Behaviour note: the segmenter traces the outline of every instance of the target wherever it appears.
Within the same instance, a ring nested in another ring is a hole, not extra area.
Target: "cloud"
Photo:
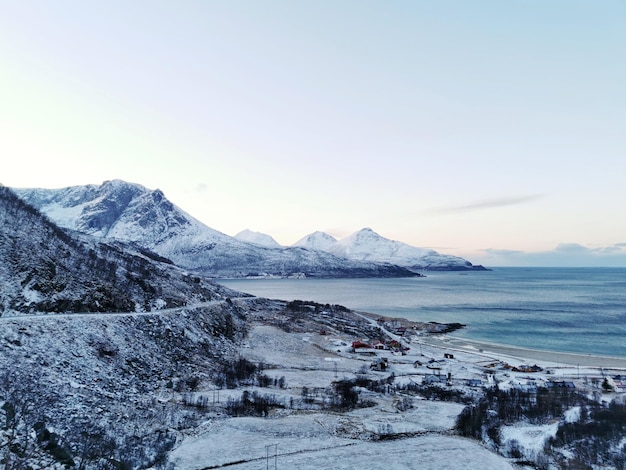
[[[488,248],[490,249],[484,249],[483,252],[485,252],[491,255],[500,256],[507,256],[522,255],[526,252],[520,250],[502,249],[494,249]]]
[[[577,254],[586,253],[590,253],[594,250],[587,248],[582,245],[575,243],[560,243],[553,251],[553,253]]]
[[[498,249],[489,248],[481,250],[484,255],[480,260],[481,264],[489,266],[529,266],[562,267],[626,267],[626,244],[621,243],[609,246],[592,248],[576,243],[561,243],[552,250],[537,252],[526,252],[518,250]]]
[[[605,247],[603,247],[596,249],[599,253],[608,253],[606,254],[613,253],[618,253],[622,251],[624,246],[626,248],[626,244],[616,244],[611,246]]]
[[[434,208],[426,212],[438,214],[456,213],[495,208],[517,205],[527,203],[545,197],[541,194],[534,194],[522,196],[496,198],[473,202],[473,203],[463,205]]]
[[[204,183],[198,183],[194,189],[196,193],[203,193],[207,191],[208,189],[208,185]]]

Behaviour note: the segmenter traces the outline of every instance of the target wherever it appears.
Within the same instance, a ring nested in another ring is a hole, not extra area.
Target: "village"
[[[386,341],[353,341],[349,350],[358,356],[373,356],[370,368],[377,371],[393,371],[397,378],[408,377],[412,380],[421,379],[422,383],[444,385],[448,387],[492,387],[497,384],[500,388],[515,388],[529,392],[536,392],[537,387],[579,389],[589,393],[626,393],[626,374],[622,367],[611,368],[576,364],[566,364],[543,359],[540,364],[525,362],[525,358],[498,354],[498,345],[491,345],[492,351],[479,350],[469,343],[463,344],[462,340],[457,340],[455,346],[446,334],[462,327],[458,325],[428,324],[417,324],[408,321],[379,318],[375,321],[390,339]],[[579,361],[583,358],[572,355],[571,359]],[[546,358],[550,354],[544,351]]]
[[[297,301],[288,304],[286,309],[268,304],[257,313],[240,355],[247,360],[264,365],[263,374],[280,387],[265,388],[254,385],[245,387],[246,397],[263,397],[279,406],[263,417],[242,416],[225,419],[218,414],[206,423],[210,432],[193,436],[172,452],[171,461],[181,468],[211,468],[240,461],[233,467],[239,469],[256,468],[253,464],[273,455],[278,461],[299,468],[326,468],[319,463],[334,456],[335,468],[351,468],[352,458],[367,458],[374,467],[390,464],[396,468],[415,468],[415,457],[406,449],[429,448],[422,451],[420,468],[466,468],[474,463],[485,469],[517,468],[517,461],[536,460],[547,440],[556,434],[560,420],[540,425],[525,423],[501,427],[501,449],[516,448],[517,458],[502,456],[478,442],[455,436],[458,418],[469,401],[479,399],[488,390],[517,390],[528,395],[531,403],[539,390],[550,389],[580,391],[602,403],[626,399],[626,368],[617,362],[609,368],[594,364],[591,358],[568,364],[554,360],[538,360],[533,356],[503,354],[496,346],[482,348],[449,334],[460,325],[416,324],[396,319],[386,319],[341,308]],[[338,385],[351,386],[356,395],[352,406],[342,408],[337,396]],[[222,402],[242,403],[241,388],[220,391]],[[564,419],[575,419],[577,411],[573,408]],[[223,447],[227,441],[229,450],[225,454]]]

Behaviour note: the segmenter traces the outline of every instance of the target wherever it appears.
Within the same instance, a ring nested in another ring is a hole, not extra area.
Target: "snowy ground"
[[[237,463],[234,468],[259,468],[259,462],[266,462],[269,454],[275,455],[271,463],[298,468],[354,468],[354,458],[364,458],[375,468],[385,463],[394,468],[441,468],[442,463],[455,460],[453,453],[458,452],[459,461],[467,465],[466,454],[475,455],[478,462],[489,458],[493,466],[488,468],[505,468],[506,461],[481,448],[477,443],[454,437],[440,437],[451,430],[463,405],[430,401],[414,402],[414,408],[402,413],[393,408],[391,396],[378,395],[377,406],[340,414],[332,414],[327,412],[303,411],[266,418],[243,418],[217,419],[208,424],[206,432],[185,440],[171,455],[170,460],[180,469],[199,469]],[[339,337],[314,335],[310,333],[287,333],[273,326],[257,325],[249,334],[243,353],[248,359],[269,365],[266,374],[272,377],[286,377],[287,389],[265,391],[285,398],[285,403],[289,398],[300,400],[303,388],[323,389],[339,378],[351,378],[369,368],[372,357],[361,357],[349,351],[348,343]],[[398,356],[402,361],[393,366],[397,375],[416,374],[417,370],[407,356]],[[396,441],[378,442],[372,441],[376,435],[392,433],[414,436]],[[414,375],[413,379],[421,381],[420,375]],[[224,390],[222,400],[227,400]],[[230,392],[239,395],[240,391]]]
[[[362,390],[361,394],[376,402],[376,406],[339,414],[316,410],[282,411],[268,418],[216,418],[205,423],[206,430],[184,440],[169,456],[176,468],[193,470],[226,466],[239,469],[278,468],[318,469],[323,468],[350,469],[358,467],[357,462],[366,463],[369,468],[427,469],[434,468],[465,468],[500,469],[513,468],[510,460],[490,452],[477,442],[451,435],[456,419],[464,405],[453,403],[413,399],[413,407],[405,411],[395,409],[393,396]],[[284,377],[287,385],[284,389],[247,389],[251,391],[274,394],[286,402],[290,399],[299,402],[303,388],[325,389],[335,380],[366,374],[370,377],[381,378],[395,374],[395,383],[422,382],[433,375],[450,379],[451,384],[470,393],[473,389],[467,385],[469,379],[481,380],[484,385],[498,383],[502,388],[564,380],[575,381],[578,387],[590,387],[591,380],[609,372],[590,358],[580,366],[581,359],[573,356],[569,366],[560,355],[557,360],[531,352],[526,357],[524,351],[512,348],[472,344],[442,336],[415,336],[406,355],[395,355],[388,351],[377,351],[376,355],[387,359],[390,368],[383,372],[369,371],[373,356],[356,354],[350,349],[351,339],[339,334],[324,335],[308,332],[287,333],[276,327],[260,323],[251,329],[241,354],[250,360],[267,364],[266,374],[272,378]],[[516,441],[524,455],[533,456],[556,431],[557,423],[543,426],[520,425],[503,428],[503,441]],[[539,364],[544,371],[536,373],[514,372],[506,365]],[[612,366],[625,366],[625,361],[616,361]],[[238,396],[242,391],[231,391],[231,396]],[[626,370],[616,367],[613,372]]]
[[[270,418],[218,418],[206,423],[204,432],[187,439],[171,453],[170,460],[177,468],[193,470],[228,465],[234,468],[258,468],[266,464],[299,468],[354,468],[356,458],[369,462],[371,468],[458,468],[450,463],[457,461],[466,468],[469,462],[484,462],[484,468],[509,468],[506,460],[491,453],[473,441],[447,435],[464,405],[415,399],[413,408],[401,413],[393,405],[393,396],[376,395],[377,406],[340,414],[317,411],[284,411]],[[345,338],[304,333],[287,333],[275,327],[259,324],[249,334],[242,354],[249,359],[267,364],[269,368],[265,372],[272,377],[285,377],[287,386],[284,390],[249,388],[249,390],[300,400],[303,388],[328,388],[332,381],[343,378],[354,378],[355,374],[369,368],[372,357],[362,357],[350,352]],[[407,357],[398,356],[405,361],[396,365],[398,372],[416,370]],[[411,436],[399,440],[378,441],[379,436],[392,434]],[[221,400],[226,400],[229,392],[223,390]],[[388,373],[372,373],[383,378]],[[230,391],[237,397],[242,391]]]
[[[376,381],[393,377],[393,384],[408,384],[443,379],[443,385],[471,394],[482,394],[480,386],[470,385],[469,380],[480,380],[483,387],[497,383],[501,388],[540,385],[553,381],[569,381],[579,388],[608,402],[620,394],[601,392],[601,378],[626,373],[626,361],[616,360],[603,367],[603,358],[589,358],[584,362],[573,356],[541,356],[534,351],[465,342],[442,335],[419,335],[397,338],[410,348],[404,356],[380,349],[371,355],[354,353],[350,345],[356,338],[340,331],[351,324],[334,319],[336,328],[311,322],[305,314],[301,324],[289,323],[290,333],[276,326],[285,318],[281,307],[269,302],[234,299],[234,303],[247,312],[249,331],[242,344],[235,345],[217,337],[206,343],[207,333],[218,327],[215,321],[229,306],[229,302],[213,302],[196,311],[188,309],[151,314],[87,315],[3,319],[0,345],[4,350],[2,365],[16,364],[48,372],[41,380],[63,395],[59,413],[90,416],[93,408],[121,429],[142,422],[147,436],[152,430],[175,429],[176,443],[167,460],[177,469],[196,470],[227,466],[238,469],[280,468],[357,468],[365,464],[370,468],[419,469],[513,468],[511,460],[495,454],[477,442],[456,436],[453,429],[464,404],[425,400],[417,396],[359,390],[361,398],[372,402],[372,406],[341,413],[330,411],[328,393],[334,381],[365,376]],[[217,370],[211,355],[219,350],[226,357],[242,357],[265,366],[263,373],[272,379],[283,379],[285,387],[218,389],[208,378]],[[530,459],[541,450],[546,439],[555,433],[558,422],[539,426],[520,424],[502,427],[502,441],[516,444],[523,455]],[[240,398],[244,390],[273,396],[286,407],[273,409],[267,417],[228,417],[223,407],[228,401]],[[186,397],[208,397],[210,404],[205,411],[182,405]],[[188,377],[201,377],[200,387],[192,392],[175,388]],[[515,372],[510,366],[539,364],[541,372]],[[384,371],[371,370],[372,359],[387,359],[388,368]],[[575,421],[581,410],[573,408],[562,419]],[[399,407],[398,402],[405,399],[413,406]],[[303,392],[308,391],[310,400],[304,400]]]
[[[435,434],[429,434],[398,440],[377,442],[365,441],[351,436],[362,423],[361,419],[351,415],[341,416],[315,413],[274,419],[254,418],[236,418],[220,422],[204,435],[189,439],[171,454],[171,460],[179,469],[196,469],[217,467],[228,464],[230,468],[240,469],[279,468],[316,469],[328,468],[341,469],[357,469],[358,462],[367,463],[368,468],[418,469],[464,469],[468,468],[499,469],[513,468],[506,460],[488,451],[473,441],[457,437]]]

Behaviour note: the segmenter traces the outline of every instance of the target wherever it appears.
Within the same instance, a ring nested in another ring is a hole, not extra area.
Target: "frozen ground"
[[[418,469],[465,469],[469,468],[496,469],[513,468],[511,461],[490,451],[477,442],[453,435],[454,422],[465,405],[411,398],[413,407],[401,412],[394,406],[399,397],[362,390],[360,395],[376,402],[374,406],[340,414],[316,409],[282,410],[268,418],[216,418],[205,423],[205,431],[186,438],[170,455],[170,461],[179,469],[195,470],[225,466],[238,469],[279,468],[318,469],[323,468],[352,469],[364,464],[371,468]],[[261,393],[271,393],[284,401],[301,402],[303,388],[319,390],[327,389],[334,380],[366,375],[371,378],[384,378],[393,373],[395,383],[421,383],[430,376],[450,377],[450,384],[471,394],[473,389],[467,384],[470,379],[481,380],[484,385],[497,382],[504,388],[543,383],[552,380],[574,380],[580,387],[607,371],[594,365],[603,361],[587,360],[582,367],[576,363],[568,365],[534,351],[525,356],[524,350],[493,347],[454,341],[445,336],[415,336],[406,355],[396,355],[389,351],[376,351],[376,356],[387,359],[390,368],[383,372],[370,371],[373,356],[354,353],[351,349],[351,338],[339,333],[322,335],[311,331],[289,333],[266,323],[257,323],[250,331],[241,354],[250,360],[267,364],[266,374],[273,378],[284,377],[287,386],[281,390],[247,389]],[[545,440],[556,432],[557,423],[541,426],[520,425],[503,428],[503,441],[515,441],[524,455],[531,457],[541,450]],[[543,370],[537,373],[515,372],[505,364],[515,365],[540,364]],[[229,392],[234,397],[242,391]]]
[[[497,384],[502,389],[544,384],[550,381],[571,381],[578,388],[607,401],[626,394],[601,392],[600,381],[604,376],[623,374],[626,368],[600,366],[603,360],[590,357],[586,363],[554,361],[555,356],[541,357],[532,352],[465,343],[440,335],[395,336],[410,348],[404,355],[385,349],[356,354],[350,346],[357,337],[344,331],[373,331],[357,324],[351,315],[333,317],[320,312],[317,324],[307,313],[285,322],[285,312],[279,303],[244,298],[206,304],[203,308],[147,314],[85,315],[1,319],[2,365],[21,364],[25,375],[30,369],[47,371],[40,379],[63,398],[55,414],[77,419],[93,419],[94,413],[99,414],[103,428],[113,432],[130,432],[132,426],[145,437],[167,432],[176,444],[166,457],[175,469],[198,470],[226,466],[237,469],[285,468],[310,469],[392,468],[397,469],[463,468],[500,469],[513,468],[513,460],[495,454],[478,442],[455,436],[455,421],[465,406],[459,403],[426,400],[415,395],[376,392],[360,387],[359,396],[371,405],[339,414],[330,406],[332,383],[344,379],[364,378],[401,385],[443,380],[441,387],[477,396],[484,392],[470,381],[481,381],[482,386]],[[263,373],[271,379],[283,379],[284,386],[244,386],[219,390],[213,380],[218,369],[216,360],[241,357],[264,366]],[[502,427],[502,442],[515,444],[523,456],[531,459],[540,452],[546,439],[555,433],[558,422],[533,426],[522,423]],[[272,408],[267,417],[228,417],[224,405],[241,397],[243,392],[272,395],[283,407]],[[248,334],[235,344],[207,333],[219,330],[218,319],[230,311],[247,315]],[[540,372],[516,372],[511,366],[539,364]],[[201,409],[189,404],[190,398],[207,397],[210,405]],[[196,390],[179,387],[192,377],[201,377]],[[575,406],[563,416],[563,420],[576,421],[581,412]],[[370,367],[374,359],[386,360],[387,369],[379,372]]]
[[[463,408],[461,404],[415,399],[410,409],[400,413],[393,405],[393,397],[365,391],[361,394],[371,393],[376,402],[375,406],[344,413],[311,410],[283,411],[269,418],[216,418],[204,424],[202,433],[187,438],[169,455],[176,468],[194,470],[227,465],[237,469],[259,468],[266,464],[295,468],[354,468],[357,460],[368,462],[369,468],[456,468],[482,462],[484,468],[510,468],[507,461],[483,448],[476,442],[449,435],[454,426],[456,418]],[[329,387],[332,381],[343,378],[351,378],[369,368],[372,357],[361,357],[350,352],[346,338],[308,333],[287,333],[273,326],[258,324],[250,331],[242,354],[249,359],[267,364],[267,376],[286,378],[287,387],[283,390],[264,390],[282,398],[300,400],[303,388],[322,389]],[[397,371],[416,371],[409,356],[395,356]],[[223,390],[221,397],[223,401],[242,392]],[[395,436],[398,440],[380,440],[382,436]],[[370,375],[384,377],[390,374],[369,372]],[[262,394],[264,389],[249,388]],[[422,381],[418,374],[413,379]]]
[[[194,470],[228,465],[233,468],[252,469],[264,464],[302,468],[355,468],[355,461],[367,462],[370,468],[469,468],[480,463],[482,468],[511,468],[507,460],[484,449],[479,443],[450,435],[458,415],[463,408],[461,404],[413,399],[413,407],[401,413],[393,405],[393,397],[363,390],[362,394],[370,393],[377,405],[341,414],[310,410],[284,411],[269,418],[217,418],[205,423],[204,432],[186,439],[169,455],[176,468]],[[351,352],[347,338],[333,335],[321,335],[308,332],[285,332],[276,327],[258,323],[249,333],[242,355],[251,360],[267,364],[266,374],[272,377],[286,377],[286,389],[265,391],[278,396],[286,402],[290,399],[300,401],[303,388],[325,389],[335,380],[366,373],[374,377],[387,377],[392,370],[398,381],[414,381],[419,383],[433,370],[413,365],[418,358],[424,362],[432,356],[444,357],[436,346],[413,347],[414,353],[404,356],[396,356],[387,351],[378,352],[389,360],[391,371],[369,372],[372,356],[360,356]],[[462,358],[448,360],[445,366],[465,380],[482,373],[482,364],[486,358],[462,352]],[[221,401],[238,396],[242,391],[222,391]],[[248,388],[262,394],[264,389]],[[394,440],[380,440],[384,438],[394,437]]]
[[[189,439],[171,454],[171,460],[179,469],[192,469],[213,468],[226,465],[239,470],[264,468],[333,469],[355,469],[362,463],[369,468],[417,469],[465,469],[469,468],[498,469],[514,468],[504,459],[490,452],[473,441],[443,434],[426,434],[404,439],[376,442],[358,439],[349,435],[356,433],[362,425],[362,420],[351,415],[339,416],[316,413],[271,419],[255,418],[235,418],[218,423],[204,435]]]

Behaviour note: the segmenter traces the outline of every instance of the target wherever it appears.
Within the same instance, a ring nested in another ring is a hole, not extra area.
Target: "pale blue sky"
[[[362,1],[201,1],[61,2],[0,0],[0,148],[3,185],[22,187],[61,187],[118,178],[162,189],[172,201],[213,228],[232,235],[245,228],[270,234],[285,245],[311,232],[321,230],[340,237],[367,226],[386,237],[464,257],[486,265],[626,265],[626,0]]]

